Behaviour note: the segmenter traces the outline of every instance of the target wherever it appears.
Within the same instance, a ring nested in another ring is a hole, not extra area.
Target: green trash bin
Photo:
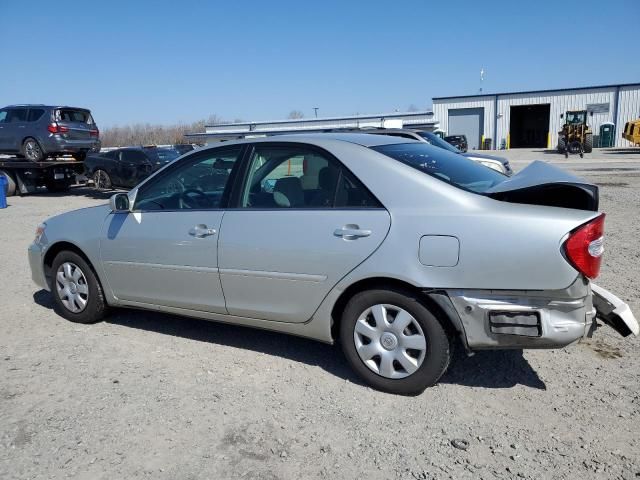
[[[599,131],[599,147],[604,148],[610,148],[614,146],[615,138],[615,124],[608,122],[601,125]]]

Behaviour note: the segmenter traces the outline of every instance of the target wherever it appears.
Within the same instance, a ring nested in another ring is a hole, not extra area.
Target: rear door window
[[[482,193],[494,186],[506,180],[507,176],[480,164],[461,155],[449,152],[426,143],[409,143],[405,144],[395,144],[378,146],[370,148],[412,167],[426,174],[462,189],[478,193]]]
[[[44,109],[29,109],[28,114],[27,121],[31,122],[39,120],[43,115],[45,111]]]

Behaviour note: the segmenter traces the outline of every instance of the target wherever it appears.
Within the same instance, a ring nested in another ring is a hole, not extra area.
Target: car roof
[[[277,135],[267,137],[251,138],[218,143],[220,144],[210,144],[210,147],[215,147],[234,144],[259,143],[293,142],[308,143],[319,145],[326,141],[341,141],[356,144],[367,147],[372,147],[390,144],[411,143],[421,143],[416,140],[406,138],[384,135],[372,135],[365,133],[340,133],[328,132],[326,133],[308,133]]]
[[[76,107],[64,105],[56,105],[34,104],[14,104],[12,105],[8,105],[2,108],[29,108],[34,107],[52,109],[57,109],[61,108],[66,109],[72,109],[79,110],[90,111],[90,109],[82,107]]]

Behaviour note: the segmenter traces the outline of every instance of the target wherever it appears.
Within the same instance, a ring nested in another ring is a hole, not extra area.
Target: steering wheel
[[[195,208],[210,207],[211,203],[208,197],[205,193],[201,191],[196,189],[190,188],[191,189],[186,189],[180,192],[180,199],[179,199],[181,208]],[[191,194],[194,194],[198,196],[196,198],[188,196]]]

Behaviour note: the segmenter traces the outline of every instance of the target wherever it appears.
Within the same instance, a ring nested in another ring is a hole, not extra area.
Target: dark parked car
[[[99,131],[89,109],[64,106],[27,105],[11,105],[0,110],[0,154],[14,154],[35,162],[43,161],[48,157],[53,157],[71,153],[76,160],[84,160],[88,152],[100,148]]]
[[[180,152],[171,147],[130,147],[117,149],[102,153],[87,156],[85,162],[85,173],[87,177],[92,179],[96,188],[103,189],[110,189],[114,187],[131,188],[146,178],[152,173],[180,156]]]
[[[452,135],[444,137],[444,140],[452,145],[462,152],[467,152],[468,148],[468,144],[467,139],[465,135]]]
[[[188,153],[196,148],[193,144],[175,144],[171,147],[174,149],[181,155]]]

